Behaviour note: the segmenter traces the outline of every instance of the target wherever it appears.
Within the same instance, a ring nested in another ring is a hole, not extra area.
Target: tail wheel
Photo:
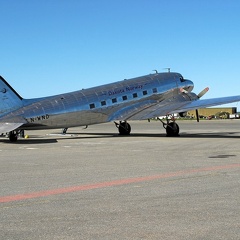
[[[170,137],[175,136],[179,136],[179,127],[177,123],[175,122],[171,122],[167,125],[166,130],[167,136],[172,136]]]
[[[131,126],[126,122],[120,122],[119,124],[118,131],[119,129],[119,134],[122,135],[129,135],[131,131]]]

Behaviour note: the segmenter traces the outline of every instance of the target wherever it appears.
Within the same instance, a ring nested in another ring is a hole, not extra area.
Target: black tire
[[[9,140],[12,142],[16,142],[18,139],[18,135],[16,133],[12,132],[10,132],[9,135]]]
[[[179,127],[177,123],[175,122],[171,122],[167,125],[166,130],[167,136],[168,136],[172,137],[179,136]]]
[[[129,135],[131,131],[131,126],[126,122],[122,122],[119,124],[119,128],[118,128],[119,130],[119,134],[122,135]]]

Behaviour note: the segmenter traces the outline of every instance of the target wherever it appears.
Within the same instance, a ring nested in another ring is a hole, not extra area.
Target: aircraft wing
[[[184,112],[197,109],[199,108],[203,108],[220,105],[229,103],[236,102],[240,101],[240,96],[233,96],[229,97],[225,97],[208,99],[198,100],[194,100],[196,101],[189,102],[184,105],[170,111],[170,114],[175,113]]]
[[[125,118],[127,120],[141,120],[153,118],[159,116],[165,116],[169,114],[184,112],[197,109],[199,108],[203,108],[220,105],[240,101],[240,96],[232,96],[230,97],[225,97],[208,99],[189,101],[175,101],[171,100],[163,101],[157,104],[153,104],[153,105],[135,112],[135,113],[131,115],[126,113]]]

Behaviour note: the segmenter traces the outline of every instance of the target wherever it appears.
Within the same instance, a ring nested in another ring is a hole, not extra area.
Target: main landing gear
[[[118,128],[120,136],[121,135],[129,135],[131,131],[131,127],[130,124],[127,123],[127,121],[120,121],[119,123],[115,122],[114,122],[116,127]]]
[[[167,120],[165,123],[162,119],[158,118],[157,119],[162,122],[163,126],[166,130],[166,136],[171,137],[175,137],[179,136],[179,127],[177,123],[175,121],[174,117],[173,117],[170,119],[169,120],[167,116]],[[120,121],[119,123],[115,122],[114,122],[119,131],[119,135],[129,135],[131,131],[131,126],[126,122],[128,121]]]
[[[158,117],[157,119],[162,122],[163,126],[166,130],[166,136],[170,137],[174,137],[179,136],[179,127],[177,123],[175,121],[174,117],[173,117],[170,119],[169,120],[167,116],[167,120],[166,124],[164,121],[163,123],[163,120]]]

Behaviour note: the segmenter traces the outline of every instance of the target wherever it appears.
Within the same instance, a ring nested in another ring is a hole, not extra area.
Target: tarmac
[[[240,120],[203,120],[198,123],[194,121],[178,121],[180,132],[180,137],[166,137],[161,123],[156,121],[138,121],[130,122],[133,133],[129,136],[119,136],[113,123],[89,126],[86,130],[82,127],[68,129],[66,136],[59,134],[62,130],[27,131],[28,139],[20,139],[15,143],[11,143],[5,138],[0,138],[0,178],[1,182],[0,195],[0,239],[6,240],[15,239],[19,240],[36,239],[150,239],[219,239],[240,239]]]

